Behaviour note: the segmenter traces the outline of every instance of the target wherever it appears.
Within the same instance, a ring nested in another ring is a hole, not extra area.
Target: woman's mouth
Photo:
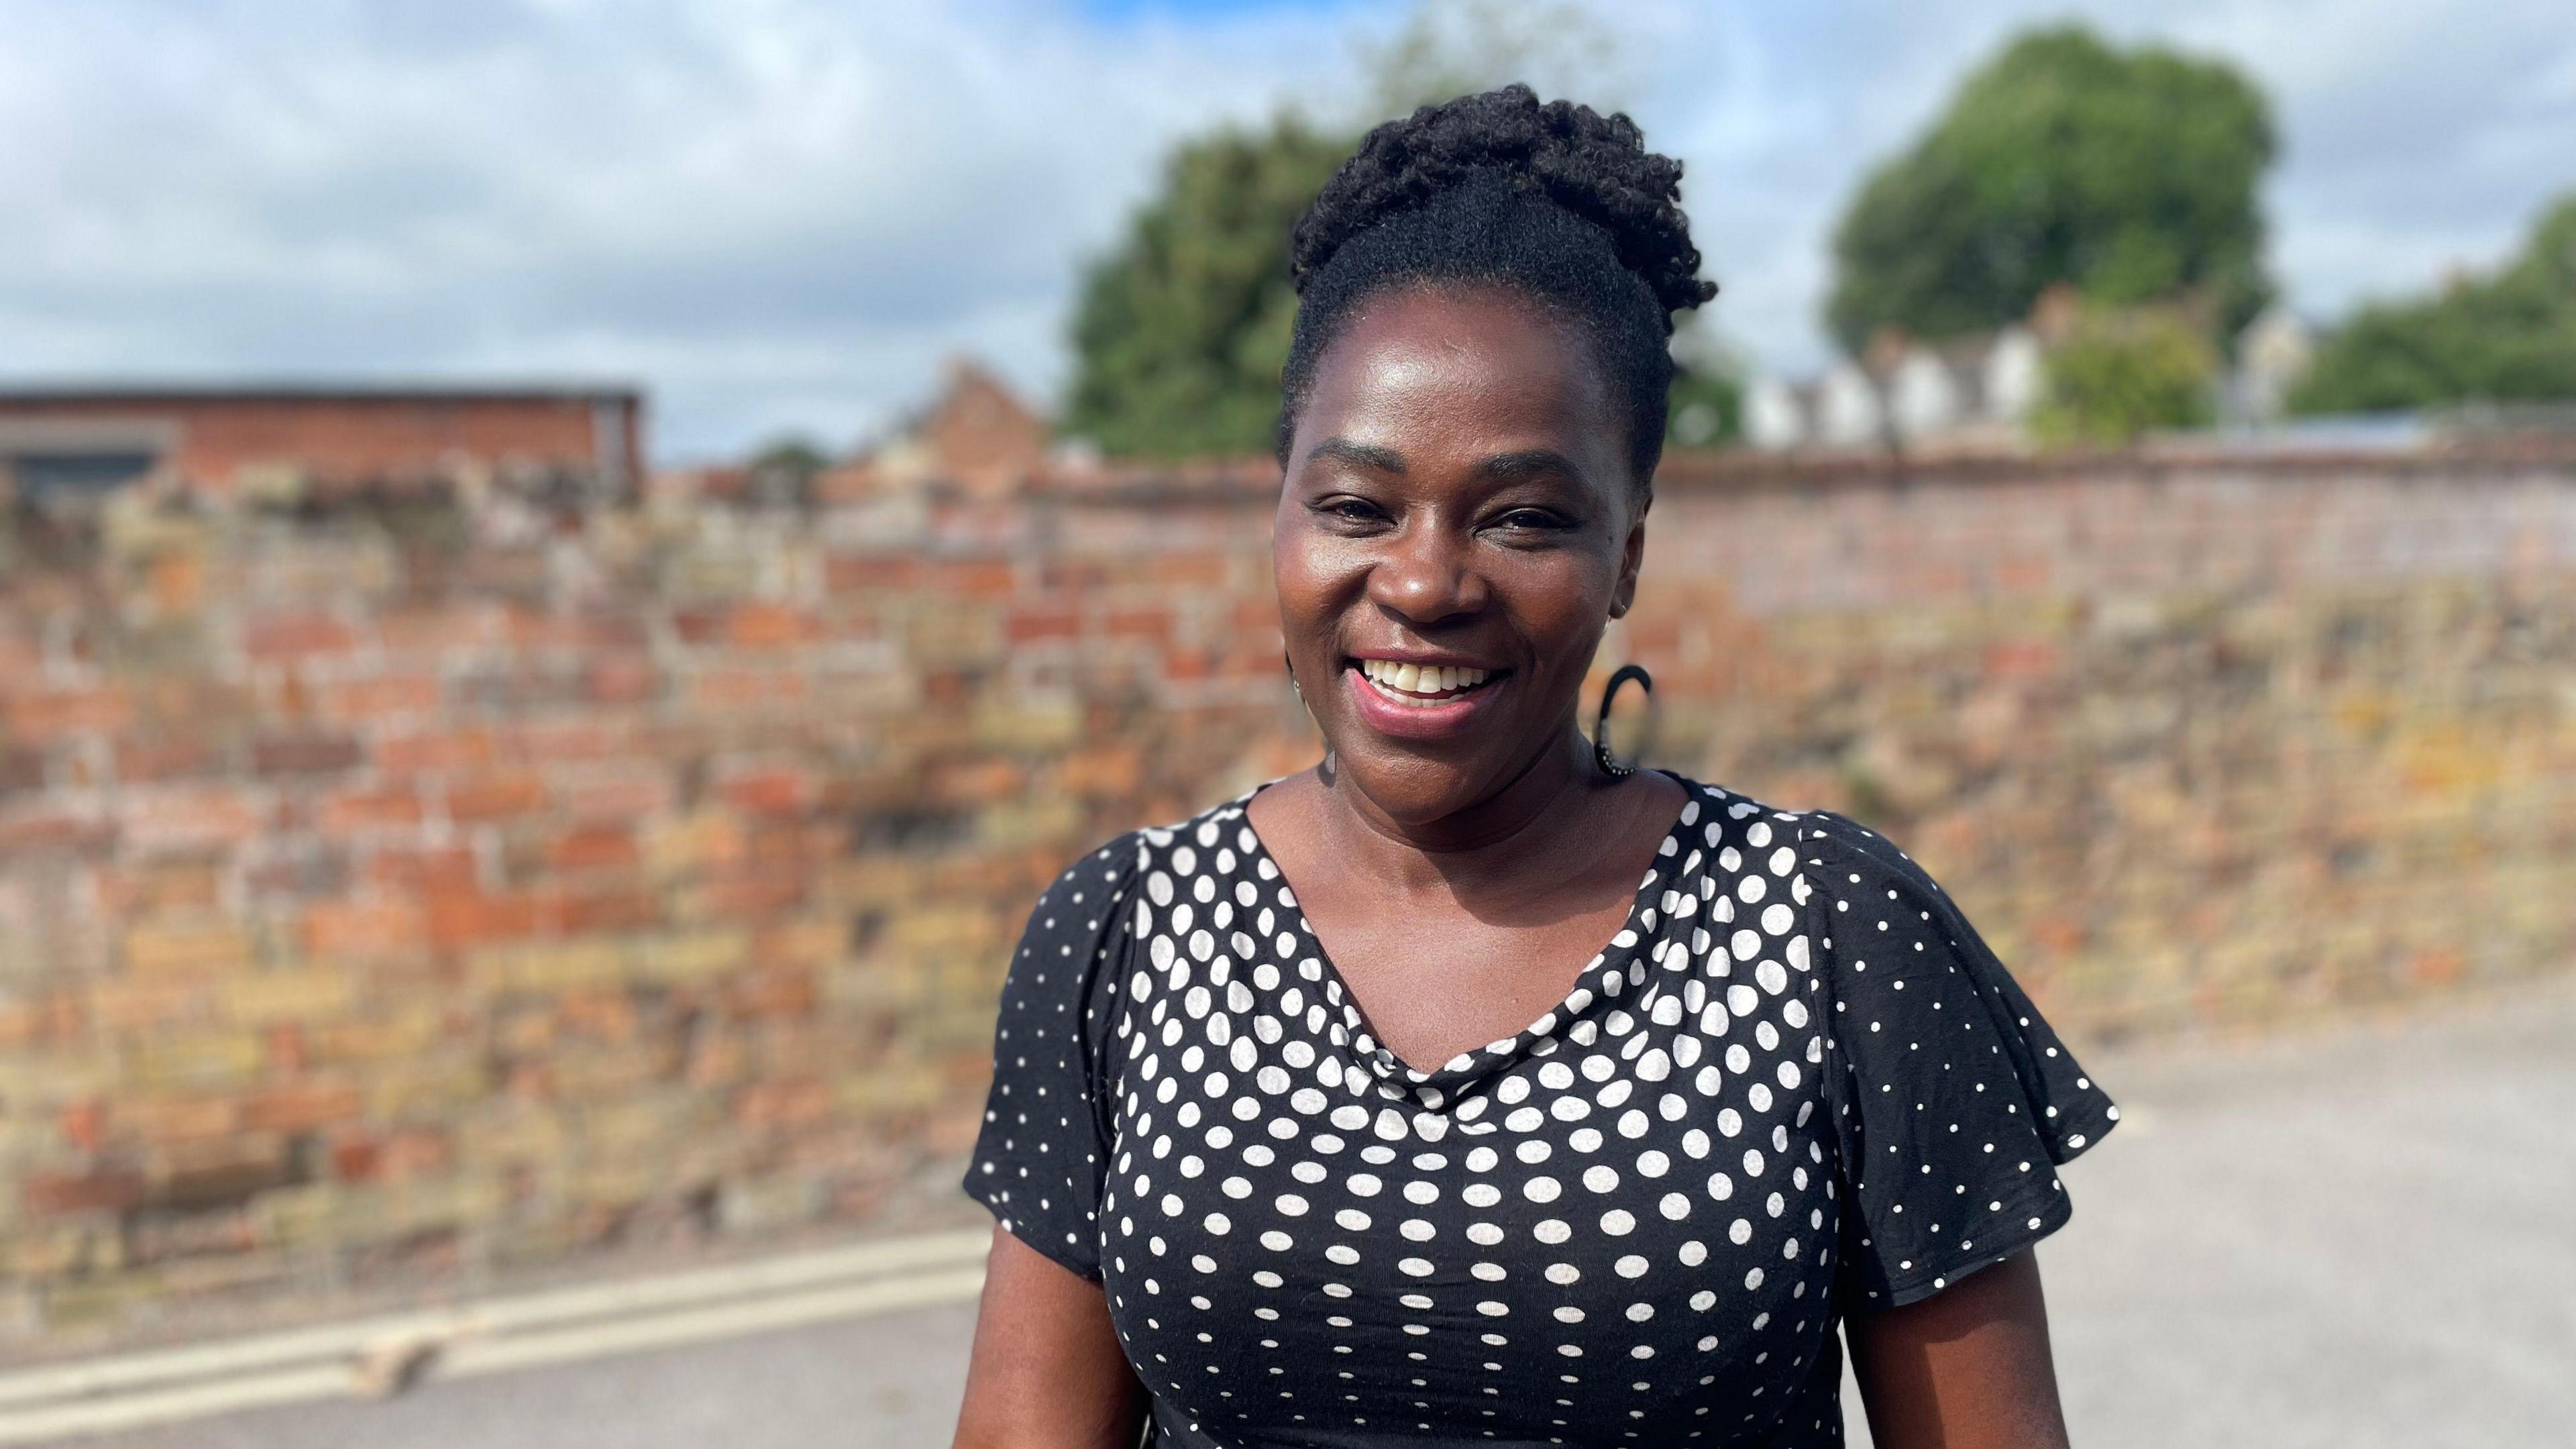
[[[1355,662],[1361,674],[1377,695],[1405,707],[1429,707],[1452,702],[1485,685],[1495,672],[1471,667],[1414,664],[1382,659],[1360,659]]]
[[[1451,738],[1463,732],[1494,698],[1511,672],[1459,666],[1415,664],[1381,659],[1350,659],[1345,670],[1354,711],[1364,723],[1385,736],[1423,741]]]

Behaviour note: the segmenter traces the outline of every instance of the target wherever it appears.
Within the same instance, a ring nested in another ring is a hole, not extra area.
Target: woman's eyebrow
[[[1401,476],[1407,471],[1406,460],[1400,452],[1383,446],[1367,444],[1337,437],[1318,443],[1310,452],[1309,460],[1336,459],[1365,469]]]
[[[1541,476],[1583,477],[1582,470],[1566,455],[1550,449],[1530,449],[1497,454],[1484,459],[1475,470],[1480,477],[1500,481],[1506,481]]]

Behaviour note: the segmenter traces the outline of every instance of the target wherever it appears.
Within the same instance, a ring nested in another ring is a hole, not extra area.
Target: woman
[[[1778,811],[1720,788],[1620,766],[1577,730],[1578,691],[1605,627],[1634,597],[1665,414],[1672,312],[1705,301],[1670,159],[1646,153],[1633,123],[1510,88],[1429,108],[1372,132],[1298,226],[1292,264],[1302,303],[1285,375],[1274,565],[1291,675],[1328,744],[1323,764],[1177,826],[1124,836],[1071,868],[1039,901],[1005,986],[990,1104],[966,1185],[998,1218],[958,1444],[976,1446],[1567,1444],[1839,1443],[1840,1324],[1879,1445],[2062,1444],[2034,1244],[2069,1213],[2053,1170],[2117,1118],[1941,891],[1894,846],[1837,815]]]

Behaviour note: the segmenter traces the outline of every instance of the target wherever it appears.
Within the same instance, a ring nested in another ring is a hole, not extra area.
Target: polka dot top
[[[1155,1446],[1839,1444],[1840,1316],[1914,1302],[2054,1231],[2070,1214],[2055,1168],[2109,1129],[2118,1116],[1941,890],[1895,846],[1839,815],[1787,813],[1687,780],[1688,799],[1639,887],[1628,919],[1557,1007],[1516,1034],[1419,1070],[1378,1042],[1236,799],[1181,826],[1124,836],[1067,871],[1037,904],[1004,986],[989,1104],[966,1184],[1009,1233],[1103,1288],[1124,1350],[1151,1396]]]

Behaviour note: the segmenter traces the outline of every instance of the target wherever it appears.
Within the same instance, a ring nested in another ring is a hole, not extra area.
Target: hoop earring
[[[1593,738],[1593,750],[1596,761],[1604,773],[1614,778],[1622,778],[1635,774],[1636,763],[1622,763],[1613,756],[1607,737],[1606,728],[1612,702],[1621,685],[1634,680],[1651,700],[1652,688],[1651,675],[1641,666],[1630,662],[1616,670],[1605,685],[1598,710]]]

